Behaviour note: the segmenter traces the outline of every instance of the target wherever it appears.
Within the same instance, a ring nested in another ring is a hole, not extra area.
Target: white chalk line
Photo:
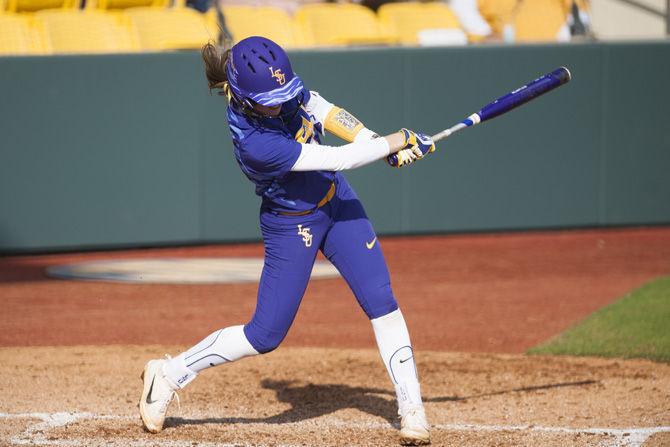
[[[618,428],[580,428],[531,425],[491,425],[469,424],[431,424],[432,430],[482,432],[530,432],[543,433],[599,435],[614,438],[602,441],[602,447],[641,447],[647,439],[657,433],[670,432],[670,426]],[[29,426],[20,434],[8,440],[13,445],[37,445],[63,447],[78,447],[90,445],[96,440],[64,439],[49,438],[46,433],[48,430],[87,420],[113,420],[136,421],[137,417],[88,413],[67,412],[45,413],[33,412],[35,413],[0,413],[0,419],[38,419],[39,421]],[[119,441],[123,446],[140,447],[159,444],[168,447],[191,447],[195,441],[199,447],[237,447],[251,445],[258,447],[268,447],[262,444],[234,443],[230,444],[214,443],[203,441],[181,440],[131,440],[125,438]],[[367,422],[359,423],[337,420],[326,423],[312,419],[304,421],[285,423],[286,426],[326,426],[354,429],[374,429],[389,430],[398,428],[386,423]],[[281,444],[280,447],[293,447],[287,444]],[[100,440],[108,446],[110,441]]]

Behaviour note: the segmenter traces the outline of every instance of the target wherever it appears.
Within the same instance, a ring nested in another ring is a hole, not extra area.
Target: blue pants
[[[318,249],[330,260],[347,282],[365,313],[371,319],[380,317],[396,310],[398,306],[391,289],[388,269],[374,231],[357,196],[342,176],[338,176],[337,192],[331,201],[311,214],[300,216],[288,216],[265,210],[261,210],[260,223],[265,246],[265,261],[258,292],[256,310],[250,322],[244,326],[244,332],[251,345],[260,353],[270,352],[278,346],[286,335],[294,319],[307,286]]]

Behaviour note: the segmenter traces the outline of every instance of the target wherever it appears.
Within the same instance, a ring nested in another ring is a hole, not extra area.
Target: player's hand
[[[418,158],[415,152],[411,149],[403,149],[396,153],[388,156],[387,159],[388,164],[394,167],[400,167],[405,166],[414,162]]]
[[[403,135],[405,143],[403,149],[411,149],[416,154],[418,159],[422,158],[429,153],[435,151],[435,144],[430,136],[404,128],[402,128],[399,132]]]
[[[387,161],[391,166],[400,167],[413,163],[414,161],[422,158],[429,153],[435,151],[435,144],[430,136],[404,128],[399,131],[402,135],[404,140],[404,145],[400,151],[387,157]]]

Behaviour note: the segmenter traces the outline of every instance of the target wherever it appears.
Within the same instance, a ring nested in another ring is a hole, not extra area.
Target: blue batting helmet
[[[283,49],[274,42],[266,38],[258,36],[252,36],[241,41],[232,47],[229,60],[226,68],[229,86],[233,95],[243,102],[249,105],[247,99],[265,106],[275,106],[286,102],[296,97],[304,91],[304,83],[293,71],[288,57]]]

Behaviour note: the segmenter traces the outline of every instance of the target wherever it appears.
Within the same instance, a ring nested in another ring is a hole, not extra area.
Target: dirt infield
[[[182,412],[174,406],[166,431],[154,437],[141,430],[135,406],[140,390],[139,374],[146,359],[176,352],[224,325],[244,323],[254,310],[255,284],[183,285],[138,285],[52,280],[42,273],[47,266],[93,259],[160,257],[262,256],[262,247],[256,244],[178,249],[0,258],[0,377],[0,445],[111,446],[310,445],[394,445],[397,422],[390,383],[375,350],[371,327],[341,278],[311,282],[297,319],[283,347],[268,355],[209,370],[182,394]],[[670,366],[646,361],[529,357],[518,354],[561,331],[588,314],[654,277],[670,274],[670,228],[381,239],[396,294],[411,328],[435,445],[661,446],[670,444]]]
[[[311,348],[283,348],[262,358],[254,358],[208,371],[181,394],[181,412],[174,403],[166,430],[157,436],[143,432],[135,409],[141,382],[137,376],[147,358],[178,351],[178,347],[109,346],[105,347],[31,348],[5,348],[0,350],[0,372],[5,390],[13,390],[0,404],[0,437],[8,442],[63,446],[109,446],[154,445],[165,446],[258,445],[379,446],[395,444],[397,417],[392,391],[376,351]],[[510,355],[421,352],[417,356],[434,445],[639,446],[652,435],[665,435],[670,428],[670,366],[643,361],[529,357]]]

